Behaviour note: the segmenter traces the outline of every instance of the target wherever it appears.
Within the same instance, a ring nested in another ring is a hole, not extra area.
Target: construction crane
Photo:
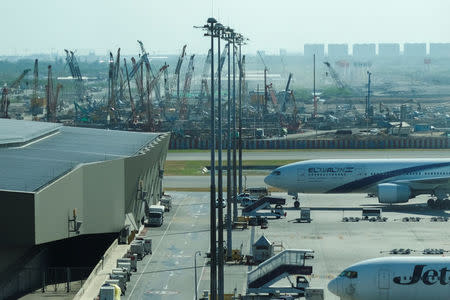
[[[173,80],[174,82],[176,79],[177,87],[177,101],[180,101],[179,93],[180,89],[179,90],[180,78],[180,74],[181,66],[183,62],[185,56],[185,52],[187,45],[184,45],[182,49],[181,55],[179,57],[175,70]],[[173,84],[172,85],[173,87]]]
[[[336,85],[339,89],[343,89],[347,87],[347,86],[340,78],[338,74],[334,69],[329,62],[324,62],[324,63],[327,67],[329,71],[329,73],[334,81]]]
[[[10,102],[8,99],[8,91],[7,87],[3,87],[2,90],[2,96],[0,106],[0,118],[9,118],[8,111],[8,109]]]
[[[137,123],[137,117],[135,104],[132,96],[130,83],[130,79],[127,66],[126,60],[124,57],[124,64],[127,82],[128,88],[130,105],[131,109],[131,123],[134,127]]]
[[[136,41],[139,43],[143,57],[145,56],[145,64],[147,72],[151,75],[148,80],[156,78],[151,67],[150,62],[148,58],[148,53],[145,49],[142,41],[138,40]],[[161,101],[160,90],[159,83],[158,85],[156,81],[154,89],[156,97],[158,101]]]
[[[240,67],[240,69],[242,81],[241,85],[242,87],[241,94],[242,92],[242,101],[245,102],[245,95],[247,95],[247,87],[245,79],[245,65],[246,58],[244,54],[242,57],[242,62],[239,63]]]
[[[32,70],[30,69],[25,69],[21,74],[15,81],[10,84],[9,89],[13,89],[18,87],[23,78]]]
[[[201,85],[201,89],[199,97],[199,99],[209,98],[210,97],[208,83],[207,85],[207,80],[209,73],[211,63],[212,55],[211,49],[209,49],[204,65],[202,74]]]
[[[152,105],[150,99],[150,97],[148,97],[147,106],[146,113],[147,111],[147,130],[150,131],[154,131],[155,129],[155,124],[151,114],[152,112]],[[167,65],[162,66],[159,71],[155,77],[148,83],[147,87],[148,91],[147,92],[149,96],[157,84],[161,75],[164,71],[166,69],[170,66]]]
[[[170,94],[170,84],[169,79],[168,70],[166,67],[164,70],[164,82],[165,100],[167,102],[169,102],[171,97]],[[164,66],[167,66],[167,64],[165,61]]]
[[[50,64],[48,67],[48,75],[46,89],[46,114],[47,122],[55,122],[56,118],[55,116],[56,110],[56,106],[53,106],[53,87],[52,68]]]
[[[78,101],[83,102],[85,99],[85,93],[84,86],[81,73],[77,60],[73,51],[70,51],[66,49],[63,50],[66,52],[66,60],[67,64],[69,67],[72,78],[75,80],[75,87],[77,95]]]
[[[108,88],[108,97],[107,114],[109,117],[109,122],[114,123],[118,123],[118,117],[117,97],[118,89],[117,91],[119,73],[120,65],[120,49],[119,47],[116,57],[115,61],[113,55],[110,51],[109,69]]]
[[[293,90],[291,90],[287,93],[289,93],[291,100],[293,104],[293,108],[292,117],[291,121],[288,123],[287,127],[288,133],[296,133],[299,128],[301,124],[301,123],[298,119],[298,109],[296,100],[294,94]]]
[[[270,83],[267,88],[269,92],[274,109],[278,112],[276,113],[280,113],[279,104],[278,105],[278,100],[275,94],[272,83]]]
[[[268,112],[267,111],[268,93],[267,76],[268,69],[264,60],[262,56],[261,51],[257,51],[258,54],[264,66],[264,88],[265,86],[264,95],[264,113]]]
[[[144,105],[144,98],[143,77],[143,72],[142,61],[140,58],[139,63],[135,61],[137,60],[133,57],[131,59],[133,67],[132,71],[130,73],[129,77],[130,79],[136,74],[135,78],[136,84],[137,89],[139,94],[140,106],[143,107]]]
[[[57,86],[55,97],[54,96],[55,107],[59,106],[59,111],[63,110],[62,109],[62,106],[60,100],[59,102],[59,97],[60,91],[63,87],[63,85],[58,83]]]
[[[9,90],[13,89],[18,87],[21,81],[31,69],[25,69],[18,78],[11,83],[9,87],[5,85],[6,86],[2,88],[2,96],[0,106],[0,118],[9,118],[8,111],[8,109],[10,102],[8,98]]]
[[[194,59],[195,55],[191,55],[185,77],[185,82],[183,90],[183,95],[182,99],[180,103],[180,112],[179,110],[180,119],[185,120],[188,118],[188,108],[187,97],[190,90],[191,83],[194,70]]]
[[[289,73],[288,79],[285,90],[284,97],[284,102],[282,110],[284,113],[286,110],[286,104],[288,100],[289,94],[289,89],[291,81],[293,74],[291,73]]]

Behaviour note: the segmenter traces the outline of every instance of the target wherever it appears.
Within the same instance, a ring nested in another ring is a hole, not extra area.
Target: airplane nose
[[[338,287],[337,278],[336,278],[332,280],[331,280],[328,285],[328,287],[327,285],[329,291],[334,294],[338,296],[339,296],[338,293]]]
[[[271,177],[273,176],[269,175],[267,176],[266,176],[264,180],[265,184],[269,185],[273,185],[270,183],[272,182]]]

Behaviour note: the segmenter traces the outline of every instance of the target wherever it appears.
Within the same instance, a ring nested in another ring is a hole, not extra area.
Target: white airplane
[[[386,257],[366,260],[353,265],[347,268],[337,277],[327,284],[329,291],[338,296],[343,300],[400,300],[404,299],[413,300],[446,300],[450,299],[450,257],[424,257]]]
[[[264,180],[266,184],[286,191],[291,195],[297,196],[297,193],[367,193],[377,195],[380,203],[405,203],[410,199],[422,194],[428,194],[436,199],[430,198],[427,203],[432,208],[450,208],[450,202],[447,198],[450,191],[450,159],[324,159],[298,162],[279,167],[273,171]],[[299,203],[297,200],[294,206],[298,207]]]

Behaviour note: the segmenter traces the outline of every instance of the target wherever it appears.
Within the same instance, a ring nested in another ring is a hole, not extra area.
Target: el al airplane
[[[424,257],[386,257],[366,260],[355,264],[347,268],[337,277],[328,284],[329,291],[338,296],[343,300],[400,300],[404,299],[413,300],[446,300],[450,299],[450,257]]]
[[[266,184],[286,191],[291,195],[297,195],[297,193],[369,193],[377,195],[380,203],[405,203],[410,199],[422,194],[428,194],[436,199],[430,198],[427,203],[432,208],[450,208],[450,200],[446,199],[450,191],[450,159],[328,159],[297,162],[279,167],[273,171],[264,180]],[[295,206],[300,205],[297,200]]]

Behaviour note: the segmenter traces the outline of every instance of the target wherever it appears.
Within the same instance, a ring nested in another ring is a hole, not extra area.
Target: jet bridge
[[[260,264],[253,270],[247,273],[247,294],[256,293],[273,293],[278,290],[281,293],[294,293],[303,296],[304,294],[305,288],[309,287],[309,283],[303,275],[312,275],[312,266],[306,266],[305,263],[306,258],[310,257],[315,251],[308,249],[289,249],[281,252]],[[291,281],[291,286],[283,287],[277,286],[272,288],[272,285],[285,278],[288,278],[292,275],[298,275],[295,285]]]

